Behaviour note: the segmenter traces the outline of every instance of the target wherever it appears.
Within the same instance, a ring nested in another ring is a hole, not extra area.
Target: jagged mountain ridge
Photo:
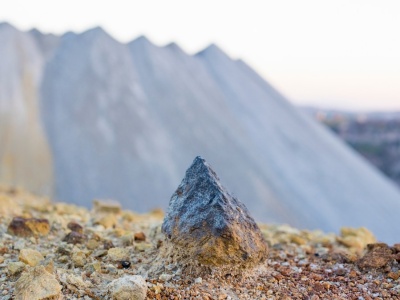
[[[44,65],[40,82],[40,99],[41,117],[53,157],[56,199],[89,205],[93,198],[115,198],[127,207],[141,211],[157,206],[166,207],[170,196],[182,178],[184,171],[195,156],[202,155],[214,166],[224,184],[245,203],[256,219],[266,222],[286,222],[299,227],[338,231],[339,226],[367,226],[383,240],[395,239],[395,220],[400,207],[400,192],[380,174],[320,126],[303,116],[281,95],[242,61],[230,58],[214,44],[195,55],[188,55],[175,43],[158,48],[143,36],[128,44],[120,44],[99,27],[80,34],[68,33],[56,40],[41,42]]]
[[[81,35],[69,34],[63,37],[59,48],[45,70],[42,88],[42,109],[44,121],[53,151],[60,154],[54,159],[55,173],[59,175],[56,182],[56,196],[60,199],[68,199],[73,202],[89,203],[95,197],[117,198],[129,207],[127,200],[138,196],[142,189],[142,197],[148,196],[141,185],[131,183],[142,180],[151,181],[152,173],[139,164],[145,164],[151,168],[153,158],[157,156],[159,163],[163,158],[163,154],[158,151],[164,138],[157,133],[163,128],[145,107],[146,100],[140,86],[137,83],[137,75],[133,67],[128,49],[123,45],[114,40],[98,27]],[[141,205],[130,207],[143,210],[150,207]],[[158,166],[160,173],[169,169]],[[149,196],[151,187],[147,189]]]

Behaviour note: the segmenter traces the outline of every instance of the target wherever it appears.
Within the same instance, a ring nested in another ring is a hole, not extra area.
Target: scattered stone
[[[139,244],[135,244],[135,250],[141,252],[143,252],[149,249],[152,249],[153,247],[153,245],[149,243],[137,243]]]
[[[388,245],[383,243],[377,243],[373,244],[367,244],[367,252],[362,258],[357,261],[357,265],[358,265],[360,269],[366,269],[371,268],[375,269],[382,268],[389,265],[394,259],[394,255],[393,255],[392,251]]]
[[[102,237],[96,233],[94,232],[92,232],[91,235],[91,239],[95,240],[100,242],[102,239]]]
[[[133,244],[134,238],[133,234],[131,233],[127,233],[129,234],[126,234],[122,236],[121,237],[121,242],[123,246],[131,246]]]
[[[376,239],[372,233],[367,229],[363,227],[359,228],[354,228],[342,227],[341,230],[341,236],[337,238],[338,242],[349,248],[353,252],[358,253],[362,253],[362,252],[368,244],[376,243]]]
[[[262,262],[267,258],[268,248],[260,230],[245,206],[229,193],[221,184],[216,174],[205,160],[200,157],[196,157],[193,163],[187,171],[185,177],[171,198],[167,214],[162,225],[162,231],[176,250],[177,255],[184,253],[201,264],[219,266],[225,265],[238,266],[252,266]]]
[[[392,280],[397,280],[400,276],[400,271],[396,272],[389,272],[387,276],[389,278],[394,279]]]
[[[113,300],[142,300],[146,299],[147,289],[146,281],[141,276],[136,275],[132,276],[127,276],[114,280],[110,283],[108,288],[110,293]]]
[[[357,259],[358,258],[356,255],[349,253],[348,253],[341,251],[330,251],[328,252],[323,254],[319,256],[322,260],[329,262],[346,263],[354,263]]]
[[[99,242],[93,239],[91,239],[86,243],[86,247],[90,250],[94,250],[98,248],[99,248],[100,244]]]
[[[83,232],[83,227],[79,224],[75,222],[69,222],[67,226],[71,231],[76,232],[80,234],[84,233]]]
[[[305,240],[307,239],[300,237],[302,236],[296,235],[291,235],[290,237],[290,241],[298,245],[305,245],[307,241]]]
[[[68,274],[66,278],[66,282],[67,282],[70,288],[78,292],[82,290],[85,290],[89,285],[87,282],[83,281],[81,276],[77,276],[70,274]]]
[[[11,275],[15,275],[21,272],[25,269],[26,265],[22,262],[10,262],[8,265],[8,270]]]
[[[163,289],[163,285],[159,283],[157,283],[157,285],[153,287],[154,291],[156,295],[161,293]]]
[[[105,266],[106,272],[107,273],[111,274],[115,275],[113,274],[118,274],[118,270],[117,269],[114,265],[110,264],[109,264]]]
[[[347,274],[347,270],[344,268],[338,268],[334,270],[335,274],[339,276],[345,276]]]
[[[110,240],[104,240],[103,242],[103,246],[105,250],[110,250],[108,249],[114,248],[114,245],[112,241]]]
[[[102,225],[105,229],[114,228],[117,222],[117,218],[116,215],[112,214],[104,214],[106,215],[101,215],[94,220],[94,225]]]
[[[92,263],[86,266],[85,269],[90,273],[97,272],[101,272],[101,263],[99,262],[95,262],[93,263]]]
[[[54,273],[54,264],[53,260],[49,260],[51,261],[47,261],[40,264],[43,265],[45,267],[46,271],[47,271],[52,274]]]
[[[58,258],[59,259],[57,260],[61,263],[66,263],[70,260],[69,256],[65,255],[61,256]]]
[[[159,276],[159,280],[166,282],[171,280],[173,277],[173,275],[164,273]]]
[[[133,236],[132,233],[127,233],[124,229],[120,228],[116,228],[115,226],[114,231],[115,236],[120,237],[121,237],[128,234],[131,235],[131,239],[133,240]]]
[[[85,243],[85,242],[87,238],[86,236],[80,233],[73,231],[72,231],[66,235],[63,240],[64,241],[70,244],[81,244]]]
[[[82,251],[77,251],[72,254],[72,260],[75,266],[79,267],[83,267],[85,265],[86,261],[86,254]]]
[[[394,243],[393,248],[396,253],[400,253],[400,244],[395,244]]]
[[[26,240],[22,239],[17,240],[14,244],[13,247],[14,250],[20,250],[24,249],[26,244]]]
[[[8,227],[7,232],[13,235],[23,237],[40,236],[44,236],[48,234],[50,230],[50,226],[47,219],[42,219],[30,218],[28,219],[20,217],[14,217]]]
[[[29,294],[21,296],[21,288],[16,289],[16,281],[41,265],[62,286],[61,293],[44,299],[109,299],[113,299],[110,282],[131,274],[142,274],[146,277],[147,299],[189,299],[216,300],[221,295],[225,300],[274,299],[278,300],[301,299],[317,300],[322,299],[400,299],[400,244],[389,247],[392,253],[392,259],[388,259],[388,263],[373,264],[379,268],[368,267],[360,269],[357,263],[364,253],[360,253],[355,249],[361,246],[360,240],[363,230],[353,230],[355,234],[344,232],[339,238],[334,234],[327,234],[319,230],[299,230],[287,225],[269,224],[259,225],[270,248],[268,261],[261,263],[254,269],[236,269],[234,265],[228,265],[224,267],[200,266],[198,261],[187,257],[188,253],[170,242],[161,231],[160,219],[151,214],[140,214],[132,212],[122,212],[117,218],[116,228],[105,230],[103,226],[93,226],[93,213],[84,208],[73,205],[44,201],[27,193],[4,194],[0,185],[0,211],[6,209],[7,213],[0,214],[0,300],[21,299],[36,299]],[[39,239],[34,235],[27,238],[16,237],[5,232],[15,214],[28,218],[34,216],[49,220],[51,229],[48,235]],[[62,241],[69,232],[66,225],[72,220],[78,220],[88,237],[83,243],[74,245]],[[18,260],[22,250],[31,248],[41,253],[46,258],[33,268]],[[115,248],[112,242],[117,246],[128,250],[128,257],[123,260],[112,261],[107,255],[109,248]],[[134,241],[134,234],[141,231],[146,233],[146,241]],[[375,254],[378,259],[391,256],[385,244],[383,254]],[[32,282],[33,287],[42,292],[43,288]],[[53,285],[50,280],[46,280],[46,288]],[[100,244],[97,249],[88,249],[94,247],[96,241]],[[129,235],[128,244],[126,248],[124,239]],[[351,241],[352,235],[358,242]],[[338,242],[344,238],[348,239],[344,242]],[[133,297],[129,291],[128,299]]]
[[[15,286],[15,300],[38,300],[57,299],[61,299],[61,286],[56,279],[54,275],[47,272],[43,266],[39,266],[29,269],[27,272],[23,273],[16,283]]]
[[[112,200],[95,200],[93,201],[94,209],[97,213],[112,213],[117,214],[121,212],[121,206],[119,202]]]
[[[103,257],[107,255],[108,251],[103,249],[99,249],[101,250],[96,250],[93,254],[94,257],[98,258]]]
[[[129,257],[129,249],[117,247],[116,248],[112,248],[108,250],[108,256],[110,260],[115,261],[120,261],[127,260]]]
[[[201,284],[202,283],[202,279],[203,278],[199,277],[195,279],[195,283],[197,284]]]
[[[131,266],[131,262],[127,261],[121,261],[121,267],[125,269],[127,269]]]
[[[153,216],[161,220],[164,218],[165,214],[164,215],[164,210],[161,208],[157,207],[157,208],[152,209],[150,213]]]
[[[144,233],[142,232],[137,232],[139,233],[135,233],[134,236],[134,240],[137,241],[145,241],[146,239],[146,237]]]
[[[65,245],[62,245],[58,247],[56,252],[61,254],[64,255],[70,255],[71,251],[71,249],[68,249],[70,248],[63,246]]]
[[[43,255],[39,252],[35,250],[31,249],[22,249],[20,252],[19,256],[19,260],[31,266],[35,266],[39,264],[40,262],[44,260],[44,259]]]

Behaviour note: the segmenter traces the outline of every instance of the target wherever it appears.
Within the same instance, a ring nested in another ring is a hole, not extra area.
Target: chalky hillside
[[[0,188],[0,296],[1,300],[92,299],[138,300],[151,299],[200,299],[204,300],[241,299],[342,299],[400,299],[400,244],[390,245],[376,242],[374,235],[365,228],[342,228],[340,235],[326,234],[321,231],[300,230],[286,225],[256,224],[246,207],[223,186],[215,171],[202,157],[196,157],[184,176],[182,182],[172,194],[166,213],[156,210],[143,214],[121,209],[119,203],[96,200],[90,209],[37,197],[18,189]]]

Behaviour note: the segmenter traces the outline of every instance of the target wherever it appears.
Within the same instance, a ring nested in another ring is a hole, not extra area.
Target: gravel
[[[142,215],[129,211],[114,208],[102,209],[100,200],[92,210],[64,203],[53,203],[45,199],[33,196],[23,191],[0,188],[0,300],[61,298],[68,299],[160,299],[253,299],[339,299],[400,299],[400,245],[389,246],[381,244],[366,247],[373,241],[373,235],[365,229],[353,229],[350,234],[357,243],[352,243],[346,229],[338,236],[317,231],[304,231],[285,225],[258,225],[269,247],[269,252],[267,260],[240,273],[219,273],[217,269],[211,268],[200,276],[190,273],[190,268],[185,269],[167,258],[159,260],[166,239],[161,232],[163,217],[159,210]],[[17,236],[7,233],[7,228],[14,217],[48,220],[50,229],[47,235]],[[62,240],[78,225],[68,226],[72,221],[82,227],[82,234],[88,238],[75,245]],[[20,259],[28,253],[36,255],[38,251],[41,255],[40,259],[31,266]],[[96,221],[100,218],[113,213],[114,226],[107,228]],[[134,233],[143,233],[145,240],[126,239],[126,234],[134,237]],[[123,298],[126,293],[134,297],[133,289],[140,298]],[[384,263],[376,257],[384,252]],[[27,298],[26,293],[30,289],[34,292]],[[27,253],[24,249],[33,249]],[[39,288],[45,283],[45,289]]]

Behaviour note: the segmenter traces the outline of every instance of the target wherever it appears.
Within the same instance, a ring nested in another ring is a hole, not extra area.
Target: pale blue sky
[[[175,41],[190,53],[195,53],[213,41],[234,58],[242,58],[295,103],[308,104],[337,108],[360,109],[400,110],[400,0],[394,0],[272,0],[247,1],[206,0],[199,1],[179,0],[106,1],[82,0],[57,1],[51,0],[0,0],[0,21],[7,21],[24,30],[35,27],[45,32],[62,33],[69,30],[80,32],[95,26],[101,26],[119,40],[125,42],[143,34],[159,45]]]

